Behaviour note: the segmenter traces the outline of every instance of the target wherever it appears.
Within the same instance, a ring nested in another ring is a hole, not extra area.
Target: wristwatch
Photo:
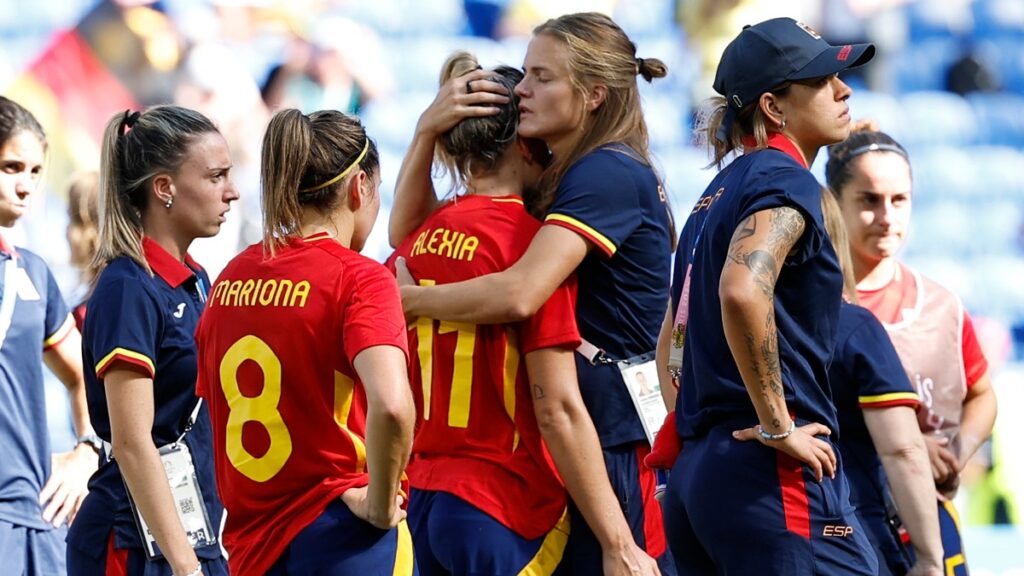
[[[103,453],[103,441],[95,434],[89,434],[78,437],[76,445],[86,444],[94,450],[98,455]]]

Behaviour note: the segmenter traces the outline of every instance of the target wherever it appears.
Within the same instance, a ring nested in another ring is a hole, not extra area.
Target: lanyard
[[[681,371],[683,356],[683,347],[685,343],[685,336],[690,296],[691,273],[698,243],[704,232],[710,214],[705,214],[704,220],[694,240],[690,258],[685,270],[683,285],[672,328],[671,343],[669,350],[668,370],[677,379]]]
[[[197,272],[196,277],[196,282],[197,292],[201,303],[205,303],[207,300],[207,296],[208,292],[204,282],[201,276],[200,277]]]
[[[15,280],[18,268],[16,260],[12,257],[4,263],[4,276],[3,290],[0,294],[0,349],[2,347],[13,319],[13,315],[17,297],[17,286],[15,286]]]

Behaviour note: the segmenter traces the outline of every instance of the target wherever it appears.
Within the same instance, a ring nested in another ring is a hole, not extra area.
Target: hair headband
[[[909,163],[909,158],[905,150],[897,145],[885,143],[872,143],[853,148],[846,156],[837,162],[836,167],[831,173],[836,174],[840,173],[853,159],[868,152],[883,151],[896,153]]]
[[[847,162],[853,158],[868,152],[879,151],[886,151],[896,153],[906,159],[908,159],[906,152],[900,147],[895,145],[883,143],[872,143],[858,147],[850,151],[847,156]]]
[[[367,137],[362,150],[355,160],[339,174],[331,179],[319,185],[299,190],[300,193],[304,193],[317,191],[327,187],[338,182],[347,176],[363,159],[367,154],[370,142],[369,137]]]

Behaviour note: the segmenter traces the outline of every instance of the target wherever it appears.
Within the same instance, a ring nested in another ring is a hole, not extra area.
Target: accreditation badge
[[[661,393],[657,365],[654,352],[649,352],[629,359],[616,362],[622,378],[642,424],[649,443],[653,446],[655,438],[667,415],[667,410]]]
[[[160,457],[167,478],[178,514],[189,542],[193,549],[197,549],[217,544],[216,532],[211,525],[198,481],[193,458],[187,445],[182,442],[176,442],[159,448]],[[139,512],[129,492],[129,498],[134,516],[145,546],[147,557],[151,559],[164,557],[145,520]]]

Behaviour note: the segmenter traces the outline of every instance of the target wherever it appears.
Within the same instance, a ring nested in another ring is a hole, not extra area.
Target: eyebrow
[[[864,196],[870,196],[872,197],[883,196],[883,193],[871,190],[858,190],[854,193]],[[909,191],[897,191],[890,194],[891,196],[906,195],[911,195],[913,191],[907,190]]]

